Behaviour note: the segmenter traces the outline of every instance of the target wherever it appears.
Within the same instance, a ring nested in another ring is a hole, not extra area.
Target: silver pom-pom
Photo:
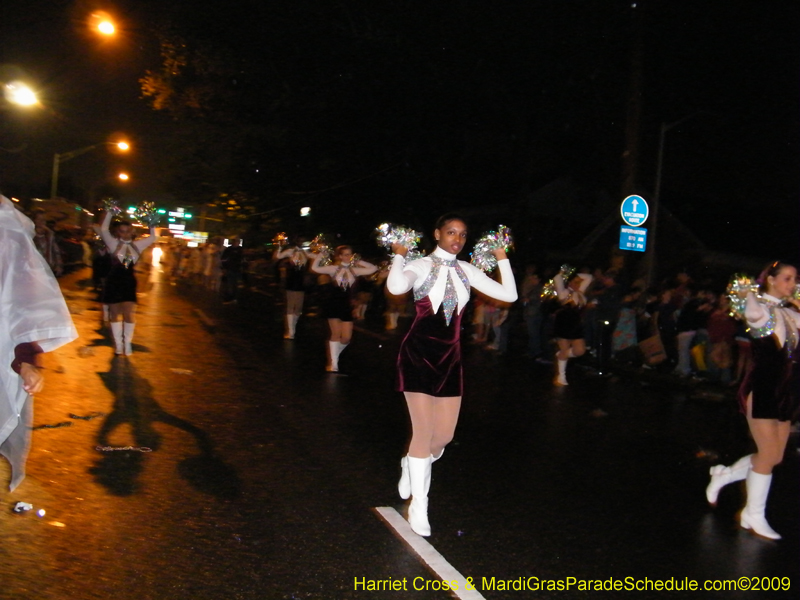
[[[746,296],[748,292],[758,293],[758,285],[752,278],[745,274],[738,273],[733,275],[727,287],[726,293],[730,302],[730,315],[737,318],[744,320],[744,314],[746,306]]]
[[[152,202],[146,201],[139,204],[134,211],[134,217],[140,222],[151,228],[156,226],[160,220],[160,216],[154,203]]]
[[[471,263],[478,268],[485,272],[491,272],[497,265],[497,259],[492,252],[500,247],[507,251],[513,248],[513,240],[510,229],[504,225],[499,225],[497,231],[491,231],[482,235],[477,242],[472,252],[472,256]]]
[[[319,265],[322,266],[326,266],[332,264],[331,256],[332,250],[330,245],[323,234],[319,234],[310,242],[309,247],[312,253],[323,255]]]
[[[565,285],[569,281],[576,272],[576,268],[566,263],[560,267],[560,272],[563,278]]]
[[[107,198],[103,200],[103,203],[105,210],[115,216],[120,214],[122,211],[118,200],[111,198]]]
[[[410,250],[405,257],[404,263],[407,264],[412,261],[417,260],[424,257],[426,255],[420,250],[416,248]]]
[[[409,249],[410,251],[416,249],[422,236],[414,230],[401,225],[396,225],[388,223],[382,223],[376,228],[374,233],[378,245],[390,250],[393,244],[399,244]]]
[[[549,279],[543,286],[540,296],[542,301],[549,300],[554,300],[558,299],[558,295],[556,287],[553,279]]]
[[[422,235],[416,231],[401,225],[396,225],[389,223],[382,223],[374,230],[374,235],[379,246],[383,247],[391,251],[392,244],[399,244],[407,248],[408,252],[404,258],[405,264],[423,257],[425,255],[417,248]],[[390,256],[395,256],[390,251]]]
[[[797,283],[794,288],[791,296],[796,300],[800,300],[800,283]]]

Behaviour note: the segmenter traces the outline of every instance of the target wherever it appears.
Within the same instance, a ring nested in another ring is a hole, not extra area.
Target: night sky
[[[800,4],[794,2],[665,0],[634,3],[611,0],[585,1],[456,2],[364,1],[176,2],[172,14],[150,1],[90,2],[7,0],[2,4],[2,78],[22,73],[38,91],[44,108],[24,114],[3,104],[0,185],[5,195],[46,196],[53,154],[103,141],[116,131],[131,136],[138,150],[125,158],[97,150],[62,165],[66,188],[79,194],[100,189],[119,168],[130,170],[135,182],[120,192],[124,199],[187,203],[170,179],[179,123],[148,108],[137,82],[147,69],[160,68],[155,26],[163,18],[183,14],[182,32],[202,36],[243,66],[230,91],[252,99],[236,105],[263,126],[277,101],[284,102],[273,118],[281,125],[280,145],[254,146],[241,177],[269,173],[269,181],[250,181],[275,207],[292,206],[298,192],[326,190],[307,198],[320,215],[335,222],[344,212],[359,231],[382,220],[420,218],[424,227],[443,209],[519,203],[526,195],[558,180],[571,180],[618,205],[625,192],[623,160],[631,97],[640,98],[633,192],[653,198],[660,124],[671,126],[665,137],[661,202],[711,248],[797,260],[800,235],[799,144]],[[104,43],[86,31],[84,15],[102,6],[123,22],[122,35]],[[636,57],[641,59],[640,79],[633,77]]]

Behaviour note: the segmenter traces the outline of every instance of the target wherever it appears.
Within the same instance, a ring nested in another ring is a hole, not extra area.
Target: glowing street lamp
[[[90,14],[89,21],[90,27],[105,36],[112,36],[116,34],[116,27],[112,18],[108,13],[101,11]]]
[[[108,20],[104,20],[97,25],[97,28],[99,32],[105,35],[113,35],[116,31],[114,24]]]
[[[116,146],[119,150],[126,151],[130,148],[129,144],[123,141],[117,142],[103,142],[67,152],[54,154],[51,182],[51,189],[50,198],[56,198],[58,182],[59,168],[60,164],[102,146]]]
[[[119,173],[118,175],[118,179],[119,179],[126,182],[129,180],[129,175],[126,173]]]
[[[21,106],[31,106],[39,104],[35,92],[22,82],[15,81],[4,84],[4,94],[6,99],[12,103]]]

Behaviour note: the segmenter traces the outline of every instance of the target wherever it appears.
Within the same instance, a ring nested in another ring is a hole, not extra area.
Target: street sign
[[[622,226],[620,226],[620,236],[619,249],[626,250],[643,252],[646,250],[647,228],[637,228]]]
[[[636,195],[632,195],[625,198],[622,203],[620,210],[623,221],[628,225],[634,227],[639,227],[643,225],[649,216],[649,208],[647,202],[640,196]]]

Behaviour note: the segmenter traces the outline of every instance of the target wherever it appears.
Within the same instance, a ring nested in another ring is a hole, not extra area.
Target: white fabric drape
[[[11,368],[16,345],[28,342],[38,342],[43,351],[51,351],[77,338],[77,333],[55,277],[44,259],[34,246],[32,239],[34,228],[33,223],[14,206],[7,198],[0,196],[0,453],[8,459],[12,468],[11,491],[24,479],[24,467],[30,440],[30,420],[32,413],[32,399],[22,387],[22,378]]]

